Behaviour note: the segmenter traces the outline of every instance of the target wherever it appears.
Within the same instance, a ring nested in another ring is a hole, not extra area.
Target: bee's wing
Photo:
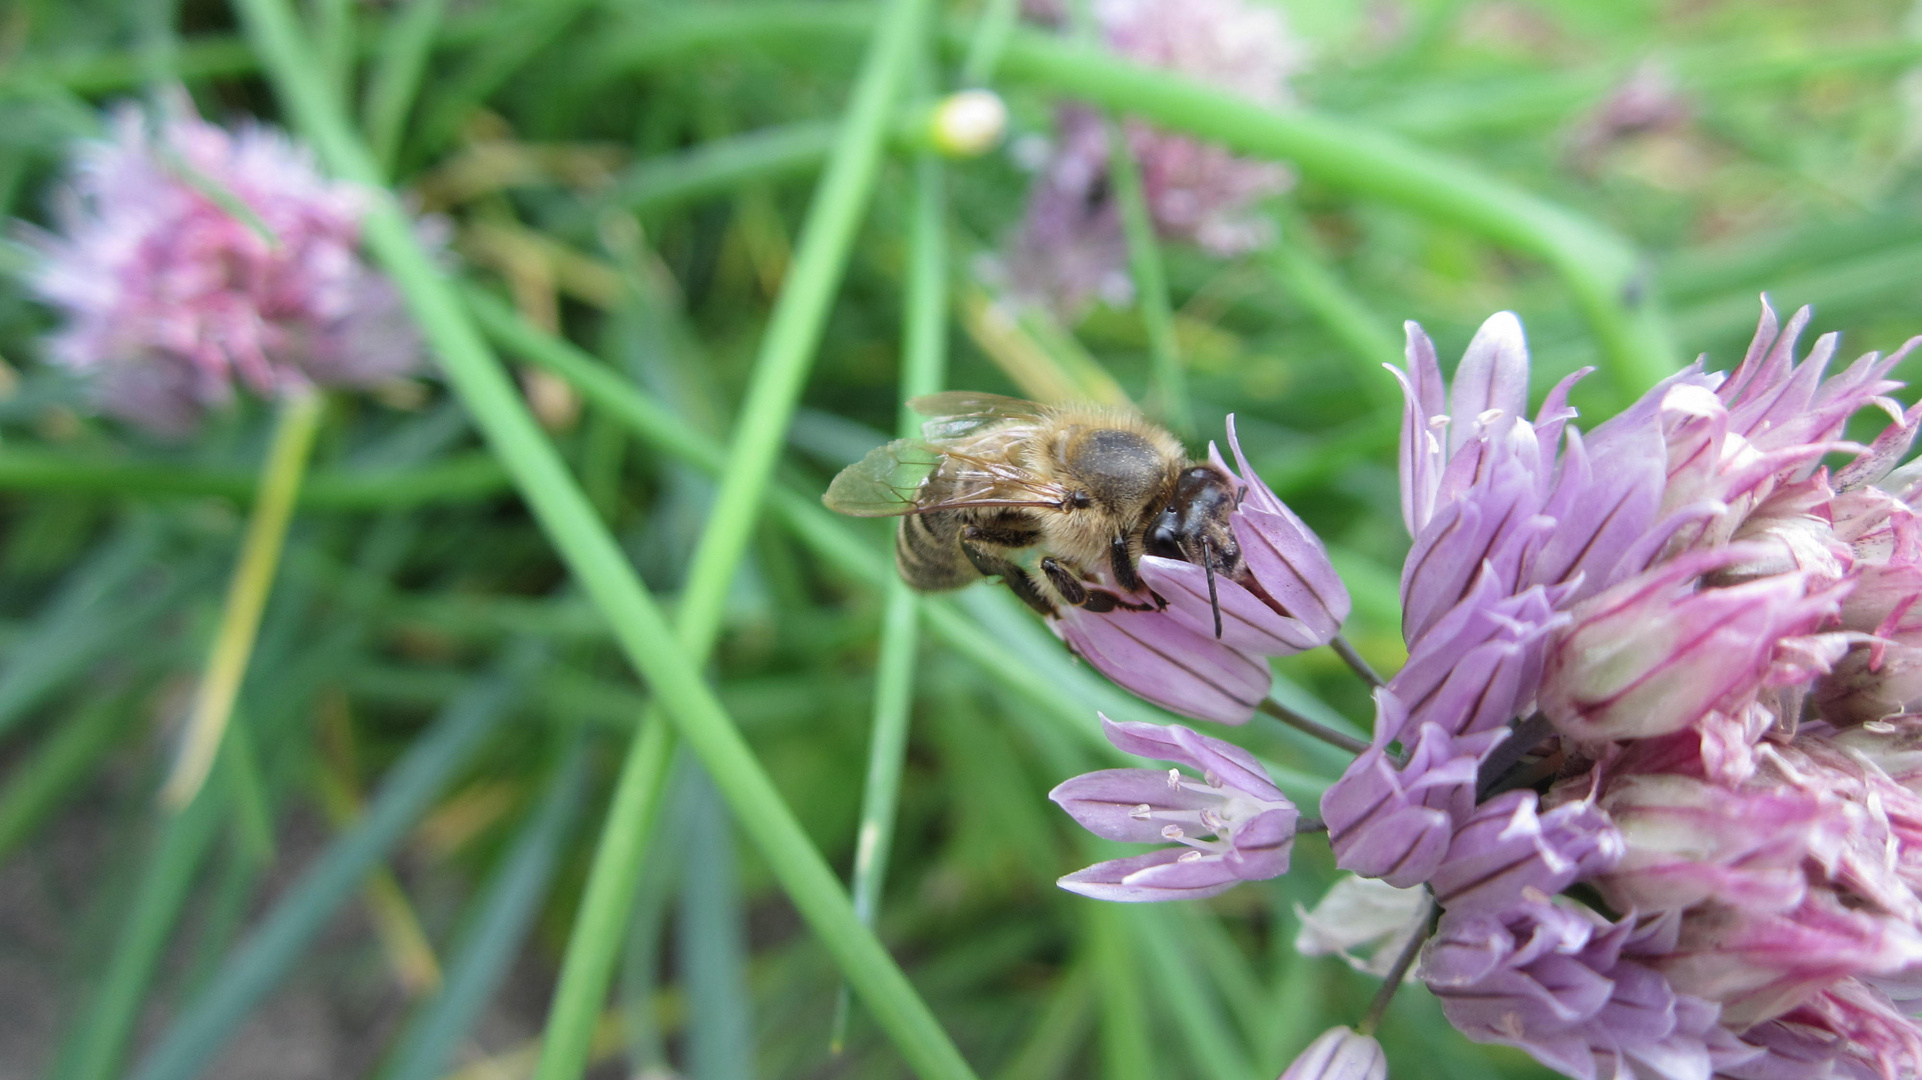
[[[907,403],[913,411],[928,418],[923,425],[923,434],[929,441],[940,442],[962,439],[987,427],[1009,419],[1035,420],[1043,414],[1045,407],[1035,402],[999,395],[965,391],[952,391],[914,398]]]
[[[849,516],[886,517],[972,507],[1041,507],[1059,509],[1067,494],[1063,488],[1037,479],[1017,465],[951,450],[943,450],[915,440],[897,440],[869,452],[861,461],[847,467],[832,481],[822,500],[829,508]],[[937,496],[928,498],[923,486],[931,471],[947,462]]]
[[[828,508],[851,516],[874,517],[899,516],[919,512],[916,496],[922,483],[945,456],[942,451],[915,440],[896,440],[871,451],[858,462],[843,469],[833,480],[822,499]]]

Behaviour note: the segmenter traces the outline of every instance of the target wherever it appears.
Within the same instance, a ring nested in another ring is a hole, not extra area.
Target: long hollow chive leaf
[[[119,1072],[143,1001],[202,862],[217,833],[226,803],[225,792],[218,788],[203,791],[185,811],[164,818],[151,857],[142,874],[131,911],[123,922],[92,1002],[71,1041],[74,1057],[58,1063],[53,1075],[60,1080],[105,1080]]]
[[[874,925],[892,843],[901,775],[904,765],[919,639],[919,599],[897,575],[890,580],[882,625],[867,768],[857,834],[851,893],[857,915],[870,926]],[[931,150],[917,154],[909,238],[909,265],[905,291],[899,432],[903,438],[919,434],[919,420],[906,402],[939,391],[946,382],[948,309],[944,165]],[[837,1053],[845,1042],[849,1003],[845,984],[839,992],[829,1042]]]
[[[51,601],[34,617],[24,641],[8,651],[6,664],[0,668],[0,734],[4,732],[68,680],[106,654],[129,633],[138,631],[177,599],[177,587],[146,590],[130,595],[139,575],[159,550],[160,535],[150,520],[138,520],[68,573]]]
[[[596,845],[594,861],[566,947],[541,1046],[537,1080],[580,1076],[589,1060],[591,1043],[648,850],[654,838],[673,755],[675,738],[671,725],[650,711],[630,745]]]
[[[693,679],[715,644],[726,600],[743,559],[789,427],[880,166],[888,126],[928,14],[928,0],[894,0],[878,24],[807,217],[806,225],[759,350],[708,523],[693,555],[676,618],[676,632],[692,665],[679,673]],[[604,843],[599,849],[568,956],[576,963],[564,965],[543,1051],[538,1080],[574,1080],[584,1068],[586,1043],[607,989],[624,922],[588,903],[627,910],[639,868],[639,850],[623,851]],[[641,754],[656,749],[637,738],[621,777],[624,792],[631,776],[640,783]],[[646,734],[662,724],[651,709],[641,725]],[[603,876],[623,887],[595,889],[595,879]]]
[[[854,916],[844,891],[682,647],[659,608],[531,415],[503,368],[466,317],[456,294],[415,238],[410,223],[390,198],[379,200],[365,222],[366,242],[392,276],[437,351],[452,382],[575,579],[607,618],[625,654],[647,681],[757,844],[767,865],[915,1070],[933,1080],[971,1080],[973,1072],[890,956]],[[315,77],[286,4],[280,0],[241,0],[240,11],[295,122],[338,174],[357,182],[378,184],[378,169]],[[899,20],[899,11],[918,14],[917,6],[903,3],[882,25],[911,41],[914,18]],[[886,94],[876,94],[876,140]],[[819,328],[815,317],[785,334]],[[798,258],[791,293],[808,261]],[[770,456],[780,448],[780,432],[771,434]]]
[[[406,1026],[381,1080],[431,1080],[444,1074],[457,1045],[502,983],[529,930],[551,880],[563,844],[583,802],[586,771],[585,742],[577,737],[564,755],[537,807],[521,826],[485,888],[474,899],[472,912],[455,939],[442,988]]]
[[[206,990],[183,1008],[135,1072],[133,1080],[186,1080],[200,1074],[255,1005],[291,971],[294,964],[333,914],[412,825],[495,726],[507,715],[543,654],[536,648],[523,644],[514,646],[496,672],[477,682],[444,710],[389,772],[364,815],[352,830],[338,837],[290,889],[259,926],[227,960]]]
[[[1195,969],[1193,957],[1179,944],[1185,940],[1166,905],[1129,905],[1123,910],[1131,926],[1133,938],[1143,947],[1144,958],[1154,977],[1145,981],[1163,1005],[1202,1075],[1214,1080],[1241,1080],[1258,1075],[1250,1063],[1241,1037],[1224,1023],[1220,1008]]]
[[[251,503],[258,495],[255,478],[243,472],[115,460],[93,461],[21,447],[0,448],[0,490],[57,493],[62,495],[215,496]],[[297,504],[306,509],[356,510],[481,501],[505,492],[510,484],[498,462],[484,452],[454,455],[437,463],[411,467],[356,470],[336,469],[313,472],[301,486]]]
[[[1101,1075],[1107,1080],[1153,1080],[1162,1074],[1158,1068],[1150,1016],[1142,991],[1149,981],[1142,973],[1124,910],[1117,904],[1090,904],[1083,919],[1100,1008]]]
[[[71,715],[66,716],[8,771],[0,793],[0,861],[33,833],[44,820],[74,793],[76,787],[114,746],[118,735],[127,728],[135,711],[124,696],[115,694],[86,702]]]
[[[705,1080],[753,1080],[755,1052],[751,993],[748,986],[744,915],[734,841],[734,825],[710,779],[698,768],[678,770],[677,800],[689,858],[681,859],[676,949],[679,984],[689,1003],[683,1042],[687,1075]]]
[[[407,0],[381,35],[363,103],[362,121],[371,150],[384,173],[392,173],[409,114],[416,98],[446,5],[446,0]]]
[[[161,794],[162,803],[176,810],[190,803],[212,767],[245,673],[292,514],[323,411],[324,399],[315,391],[295,392],[282,403],[260,479],[260,493],[246,530],[221,617],[187,724],[181,751]]]
[[[1185,375],[1174,329],[1174,318],[1163,261],[1139,167],[1130,148],[1124,124],[1110,119],[1106,125],[1114,196],[1120,211],[1138,306],[1148,340],[1154,403],[1161,418],[1183,435],[1192,436],[1194,427]]]

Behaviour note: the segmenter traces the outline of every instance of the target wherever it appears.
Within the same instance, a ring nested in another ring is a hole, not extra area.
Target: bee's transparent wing
[[[1001,460],[937,448],[915,440],[897,440],[872,451],[836,476],[822,499],[829,508],[849,516],[884,517],[974,507],[1061,507],[1067,493],[1057,485],[1039,480],[1017,465]],[[946,462],[938,485],[924,485],[930,474]]]
[[[899,516],[919,512],[916,497],[922,483],[945,456],[942,451],[915,440],[896,440],[871,451],[858,462],[843,469],[832,481],[823,498],[824,504],[834,511],[852,516],[873,517]]]
[[[928,418],[923,425],[923,436],[930,441],[938,443],[963,439],[993,425],[1012,419],[1032,421],[1041,417],[1045,407],[1035,402],[999,395],[965,391],[952,391],[914,398],[907,403],[913,411]]]

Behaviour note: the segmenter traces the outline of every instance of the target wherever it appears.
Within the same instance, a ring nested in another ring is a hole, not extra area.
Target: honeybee
[[[1212,600],[1216,574],[1245,578],[1244,563],[1228,519],[1245,492],[1224,470],[1209,462],[1190,461],[1175,435],[1131,412],[1083,404],[1047,405],[991,394],[952,392],[914,399],[909,406],[924,416],[923,439],[896,440],[876,449],[837,475],[823,498],[827,507],[852,516],[901,516],[895,547],[897,566],[906,583],[921,591],[953,590],[985,577],[999,577],[1025,604],[1050,617],[1066,604],[1096,612],[1157,609],[1161,601],[1145,588],[1136,568],[1143,554],[1184,560],[1207,568]]]

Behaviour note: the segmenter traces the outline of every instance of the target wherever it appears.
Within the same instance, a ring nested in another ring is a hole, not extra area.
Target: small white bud
[[[969,89],[949,95],[936,106],[931,125],[931,134],[934,145],[943,154],[954,157],[975,157],[987,152],[999,144],[1007,129],[1008,111],[1001,98],[987,89]]]

